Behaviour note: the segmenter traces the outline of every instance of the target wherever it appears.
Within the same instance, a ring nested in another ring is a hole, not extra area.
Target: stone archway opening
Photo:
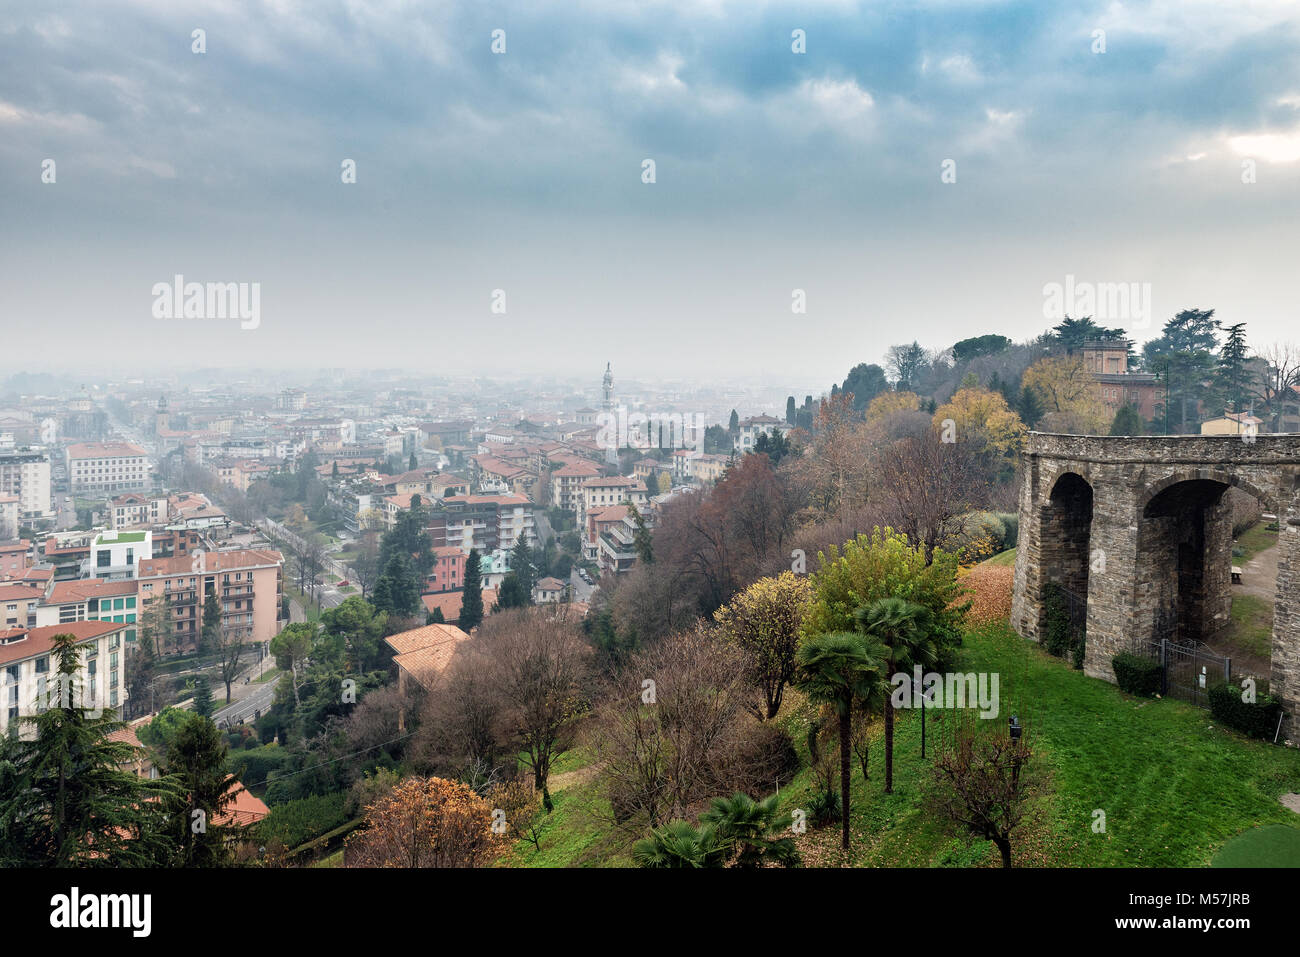
[[[1041,554],[1044,586],[1056,585],[1064,589],[1074,605],[1073,616],[1085,621],[1091,556],[1091,535],[1093,516],[1093,490],[1089,482],[1077,473],[1067,472],[1060,476],[1054,484],[1044,509]],[[1047,627],[1044,619],[1040,627]]]
[[[1138,592],[1151,617],[1151,637],[1157,641],[1165,639],[1184,645],[1200,645],[1219,655],[1233,659],[1233,670],[1267,677],[1270,668],[1272,621],[1278,550],[1265,541],[1267,521],[1260,515],[1268,505],[1253,492],[1233,491],[1228,483],[1210,478],[1195,478],[1172,483],[1152,496],[1142,510],[1138,540]],[[1233,524],[1241,522],[1240,506],[1248,497],[1257,499],[1256,522],[1245,530],[1249,548],[1236,546]]]

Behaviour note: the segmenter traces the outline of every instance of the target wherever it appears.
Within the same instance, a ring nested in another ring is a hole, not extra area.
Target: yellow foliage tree
[[[981,388],[964,388],[957,391],[949,401],[936,410],[933,420],[936,429],[942,429],[946,420],[955,422],[957,437],[963,441],[968,441],[980,451],[987,451],[999,456],[1010,456],[1018,453],[1023,443],[1027,430],[1020,418],[1008,405],[1001,393]]]
[[[920,397],[915,393],[908,391],[887,391],[876,396],[870,403],[866,412],[866,418],[868,422],[874,423],[885,419],[892,415],[902,412],[915,411],[919,409]]]
[[[426,778],[412,777],[402,782],[374,804],[366,808],[366,826],[348,839],[345,856],[348,866],[372,867],[485,867],[501,850],[499,836],[493,833],[493,808],[472,789],[463,783],[434,777]]]
[[[787,571],[777,576],[760,579],[715,612],[714,620],[723,637],[743,650],[749,659],[752,674],[764,697],[763,710],[753,709],[760,719],[772,719],[779,711],[785,686],[793,679],[796,669],[796,656],[803,620],[811,600],[812,592],[810,578]]]
[[[1101,400],[1096,381],[1079,356],[1053,356],[1038,360],[1025,371],[1022,384],[1037,395],[1044,409],[1044,425],[1049,429],[1100,434],[1106,431],[1112,416]]]

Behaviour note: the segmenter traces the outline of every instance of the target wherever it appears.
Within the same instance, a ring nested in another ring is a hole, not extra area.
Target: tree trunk
[[[892,794],[894,712],[892,696],[886,697],[884,714],[885,720],[885,771],[886,775],[884,793]]]
[[[843,712],[840,716],[841,786],[842,812],[842,847],[847,850],[849,846],[850,822],[850,786],[851,764],[850,760],[851,742],[851,708],[845,705]]]
[[[1011,846],[1008,838],[999,838],[995,840],[1001,855],[1003,868],[1012,868],[1011,855]]]

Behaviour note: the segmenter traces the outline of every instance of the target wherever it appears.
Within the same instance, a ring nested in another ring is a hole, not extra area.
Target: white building
[[[0,542],[6,541],[17,538],[20,525],[20,498],[16,495],[5,493],[0,493]]]
[[[738,422],[738,432],[733,442],[734,450],[738,453],[750,452],[756,443],[759,436],[763,434],[778,434],[784,437],[794,428],[784,420],[766,415],[760,415],[747,418]]]
[[[53,516],[51,488],[51,471],[49,454],[44,448],[26,447],[0,451],[0,494],[15,495],[19,501],[18,511],[21,518],[43,519]]]
[[[92,542],[87,572],[83,577],[114,580],[119,579],[134,579],[140,562],[152,558],[152,532],[148,530],[130,531],[105,531],[96,536]]]
[[[143,491],[151,485],[150,464],[143,449],[130,443],[116,442],[75,443],[67,449],[67,454],[70,486],[73,493],[86,493],[99,494],[112,492]]]
[[[123,638],[125,624],[105,621],[80,621],[41,627],[0,630],[0,695],[4,699],[0,711],[0,733],[7,733],[11,724],[21,716],[33,715],[50,704],[58,705],[62,699],[87,708],[118,709],[127,699]],[[77,639],[80,661],[73,689],[62,695],[57,683],[57,662],[52,653],[54,635],[71,634]]]

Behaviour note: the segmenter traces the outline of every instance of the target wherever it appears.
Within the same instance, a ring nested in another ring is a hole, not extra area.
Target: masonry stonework
[[[1249,441],[1238,435],[1196,436],[1101,437],[1031,433],[1027,442],[1019,507],[1020,523],[1011,622],[1018,634],[1037,641],[1045,634],[1045,589],[1053,582],[1087,601],[1087,639],[1084,671],[1091,676],[1115,681],[1110,659],[1121,650],[1138,650],[1162,637],[1182,643],[1205,641],[1230,623],[1232,519],[1226,488],[1237,487],[1250,493],[1279,518],[1280,532],[1270,685],[1291,715],[1300,714],[1300,434],[1256,435]]]

